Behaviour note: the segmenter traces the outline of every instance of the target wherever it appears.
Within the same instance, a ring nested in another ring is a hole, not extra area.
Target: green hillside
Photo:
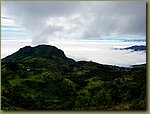
[[[128,68],[106,65],[85,61],[79,61],[77,62],[71,58],[67,58],[63,51],[53,46],[45,45],[40,45],[35,47],[26,46],[15,53],[1,60],[1,109],[6,111],[15,110],[75,110],[77,111],[82,110],[82,111],[89,110],[102,110],[106,111],[111,110],[147,110],[146,74],[146,65],[133,66],[132,68]]]

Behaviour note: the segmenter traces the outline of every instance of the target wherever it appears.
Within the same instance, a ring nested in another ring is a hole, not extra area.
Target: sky
[[[142,64],[146,62],[146,53],[142,52],[132,52],[128,50],[113,50],[113,48],[122,48],[131,46],[136,45],[146,45],[146,2],[116,1],[75,1],[70,2],[66,1],[50,1],[52,2],[30,1],[26,2],[20,1],[2,1],[1,4],[1,51],[1,59],[15,52],[21,48],[27,45],[36,46],[34,45],[44,44],[53,45],[64,51],[67,56],[76,60],[91,60],[98,63],[123,66],[129,66],[135,64]]]
[[[146,2],[134,2],[120,1],[122,2],[116,1],[117,2],[111,1],[91,1],[87,2],[79,1],[75,2],[75,1],[68,2],[62,1],[44,2],[32,1],[26,2],[16,1],[10,2],[12,1],[6,1],[1,4],[2,10],[1,8],[2,15],[1,13],[2,27],[1,25],[2,31],[2,39],[32,39],[32,45],[46,44],[50,41],[57,40],[79,40],[83,39],[87,40],[103,39],[107,38],[112,39],[122,38],[131,39],[146,39]]]

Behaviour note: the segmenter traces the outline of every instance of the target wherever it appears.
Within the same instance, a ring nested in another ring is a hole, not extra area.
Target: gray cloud
[[[62,27],[52,26],[47,26],[49,27],[45,28],[38,33],[33,35],[35,36],[32,38],[32,43],[33,45],[42,44],[47,44],[48,42],[49,36],[53,35],[56,31],[60,31],[64,29]],[[44,41],[43,39],[44,37]]]
[[[80,1],[76,2],[70,1],[72,2],[22,2],[18,1],[14,2],[2,2],[2,12],[4,12],[14,19],[15,22],[19,24],[30,32],[33,36],[32,41],[34,45],[41,43],[48,43],[49,39],[54,39],[52,38],[58,39],[62,37],[69,39],[86,39],[102,37],[117,36],[142,36],[146,37],[146,2],[113,2],[115,1],[109,2],[100,1],[82,2]]]
[[[87,29],[84,34],[84,37],[99,37],[116,35],[118,36],[131,35],[135,36],[133,35],[145,36],[146,34],[146,4],[143,2],[105,2],[105,3],[97,5],[96,4],[94,9],[93,7],[91,10],[92,13],[93,11],[93,17],[95,17],[94,21],[86,28],[90,28],[91,29]]]

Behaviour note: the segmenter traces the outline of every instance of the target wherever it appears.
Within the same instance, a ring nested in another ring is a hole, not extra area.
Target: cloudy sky
[[[32,44],[35,45],[42,43],[48,43],[49,40],[63,40],[94,39],[115,39],[119,38],[134,39],[145,39],[146,35],[146,2],[125,2],[103,1],[93,1],[85,2],[81,1],[73,2],[75,1],[68,2],[62,1],[64,2],[26,2],[14,1],[12,2],[8,1],[6,2],[2,2],[1,7],[2,5],[2,14],[1,18],[2,22],[2,39],[32,39]]]
[[[11,2],[7,1],[1,3],[1,34],[2,54],[1,58],[5,57],[13,53],[23,47],[27,45],[36,46],[34,45],[45,44],[53,45],[63,50],[67,56],[76,60],[91,60],[99,63],[115,65],[124,66],[129,66],[133,64],[141,64],[146,62],[146,53],[142,52],[136,52],[117,50],[112,49],[119,47],[119,48],[131,46],[136,45],[146,45],[146,2],[108,1],[90,1],[86,2],[80,1],[70,1],[72,2],[64,1],[51,2],[31,1],[27,2],[15,1]]]

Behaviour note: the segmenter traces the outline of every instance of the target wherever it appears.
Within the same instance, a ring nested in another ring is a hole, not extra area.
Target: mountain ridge
[[[132,46],[124,48],[113,48],[116,50],[132,50],[132,52],[134,52],[145,51],[146,53],[146,46],[144,45],[136,45]]]
[[[11,55],[8,56],[2,59],[2,61],[10,61],[8,60],[13,61],[11,60],[15,61],[19,61],[17,60],[24,58],[28,56],[35,57],[41,57],[48,58],[54,56],[55,56],[65,59],[67,58],[63,51],[59,49],[54,46],[46,45],[39,45],[34,47],[28,46],[24,46],[26,47],[21,48],[16,52]]]
[[[12,54],[7,56],[6,57],[1,59],[4,63],[4,61],[7,62],[11,61],[12,63],[12,61],[17,62],[21,61],[21,59],[23,59],[29,56],[32,58],[33,57],[38,57],[50,59],[53,57],[53,58],[57,57],[68,60],[69,61],[74,63],[75,62],[87,62],[89,61],[75,61],[74,59],[66,57],[65,53],[60,49],[57,48],[57,47],[49,45],[38,45],[33,47],[29,46],[26,46],[22,48],[19,49],[19,50]],[[126,48],[124,48],[122,49],[121,47],[121,50],[127,49],[130,49],[130,47]],[[95,62],[91,61],[89,62],[93,63],[100,64],[100,63]],[[108,65],[108,64],[102,64],[104,65]],[[109,65],[110,66],[115,66],[113,65]],[[141,46],[143,46],[142,44]],[[131,47],[133,47],[132,45]],[[143,65],[142,63],[141,65]],[[131,66],[133,66],[132,64]]]
[[[144,45],[136,45],[129,47],[123,49],[127,50],[130,49],[134,51],[146,51],[146,46]]]

